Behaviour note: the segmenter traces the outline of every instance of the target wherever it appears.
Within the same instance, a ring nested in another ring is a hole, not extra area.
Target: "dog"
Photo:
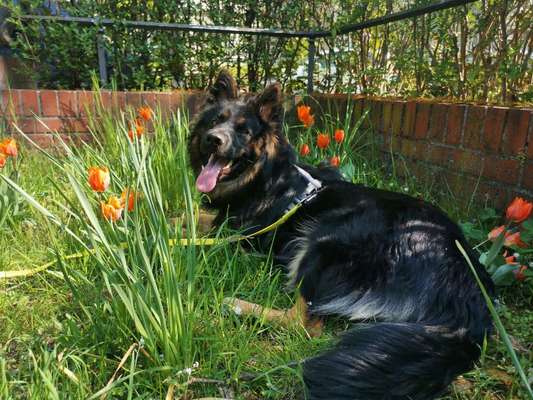
[[[280,85],[274,83],[257,95],[240,96],[235,79],[223,70],[211,88],[206,105],[192,124],[188,144],[191,165],[196,177],[196,188],[210,199],[206,205],[218,211],[213,224],[219,225],[227,221],[231,227],[250,233],[275,221],[296,204],[301,207],[275,231],[256,238],[258,248],[273,249],[276,258],[286,269],[290,287],[299,289],[299,298],[290,310],[272,310],[238,299],[229,301],[240,313],[260,315],[283,322],[298,321],[314,334],[319,334],[324,317],[331,315],[341,316],[358,324],[343,335],[333,349],[302,362],[307,398],[314,400],[366,399],[411,400],[433,399],[441,395],[456,376],[471,369],[478,358],[483,341],[493,330],[491,316],[481,291],[466,261],[456,246],[456,240],[464,247],[489,295],[494,296],[494,285],[458,226],[438,208],[424,201],[402,194],[357,185],[343,180],[340,174],[330,167],[314,167],[298,162],[296,153],[282,132],[283,110]]]

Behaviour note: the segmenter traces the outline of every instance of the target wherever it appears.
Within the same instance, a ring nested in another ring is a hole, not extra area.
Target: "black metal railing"
[[[361,22],[345,25],[333,30],[294,31],[290,30],[261,28],[234,27],[230,26],[196,25],[143,21],[118,21],[106,18],[88,18],[84,17],[25,15],[21,16],[21,20],[34,20],[46,22],[71,23],[88,26],[95,26],[99,28],[96,40],[100,81],[104,86],[107,82],[107,66],[104,40],[105,28],[119,24],[127,28],[157,31],[184,31],[214,34],[229,34],[292,38],[304,38],[308,40],[307,87],[307,92],[312,93],[314,89],[313,84],[313,78],[315,62],[316,44],[317,39],[329,37],[336,35],[342,35],[369,28],[424,15],[430,13],[463,5],[477,1],[478,0],[438,0],[433,3],[393,13],[380,17]]]

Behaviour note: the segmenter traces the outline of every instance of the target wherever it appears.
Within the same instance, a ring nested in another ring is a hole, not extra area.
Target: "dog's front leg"
[[[270,322],[278,323],[286,327],[298,325],[303,326],[304,328],[311,337],[317,337],[321,334],[323,323],[322,319],[317,317],[310,317],[307,304],[303,297],[298,296],[296,303],[293,307],[287,310],[278,310],[261,306],[257,304],[235,298],[228,298],[224,299],[224,303],[230,307],[238,315],[251,315],[260,318],[264,318]]]
[[[199,210],[197,215],[195,216],[197,228],[197,232],[202,235],[209,233],[212,229],[214,225],[213,222],[217,215],[203,210]],[[181,225],[182,232],[183,236],[186,236],[187,222],[186,223],[185,213],[179,217],[175,218],[171,218],[169,222],[172,225]]]

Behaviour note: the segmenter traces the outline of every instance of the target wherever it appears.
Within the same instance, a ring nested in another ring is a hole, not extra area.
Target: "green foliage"
[[[253,91],[273,79],[279,80],[288,92],[303,91],[306,84],[307,40],[233,35],[127,29],[119,21],[124,20],[156,21],[191,24],[209,24],[303,30],[332,28],[334,34],[341,25],[370,19],[405,9],[405,3],[389,0],[361,1],[296,1],[258,2],[254,0],[150,1],[114,1],[98,2],[83,0],[69,3],[61,2],[62,11],[74,16],[97,16],[118,21],[113,27],[105,29],[103,41],[107,51],[109,75],[121,89],[186,88],[206,88],[222,66],[228,67],[237,77],[239,83]],[[349,34],[317,40],[316,67],[314,79],[316,90],[324,92],[353,92],[377,95],[443,97],[496,102],[531,102],[532,49],[528,42],[533,10],[528,3],[518,0],[490,0],[471,4]],[[18,32],[14,46],[16,52],[42,87],[59,87],[74,88],[90,86],[90,71],[97,70],[96,45],[98,27],[84,27],[52,23],[20,21],[14,17]],[[39,0],[31,0],[23,10],[27,13],[44,12]],[[431,0],[419,0],[409,6],[428,4]]]

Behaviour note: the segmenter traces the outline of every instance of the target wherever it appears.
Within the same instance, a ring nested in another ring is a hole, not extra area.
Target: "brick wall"
[[[354,106],[354,123],[367,108],[369,112],[365,125],[372,128],[377,133],[384,157],[396,156],[405,161],[396,163],[400,173],[409,174],[433,187],[448,188],[456,197],[468,200],[474,191],[479,198],[489,200],[497,206],[504,206],[515,194],[533,199],[533,109],[445,103],[421,100],[411,101],[355,96],[350,100]],[[43,146],[54,144],[51,132],[56,130],[72,141],[89,139],[86,114],[95,110],[94,93],[87,91],[14,90],[0,92],[0,119],[9,126],[14,118],[22,130]],[[120,110],[128,106],[136,108],[141,105],[149,105],[154,108],[159,107],[164,113],[186,107],[191,116],[197,111],[206,96],[203,92],[116,92],[102,91],[101,102],[106,109]],[[315,95],[315,99],[320,105],[313,109],[345,111],[348,97],[344,95]],[[299,97],[288,99],[287,105],[290,109],[298,102]],[[37,114],[47,126],[46,128],[33,117]]]
[[[499,207],[505,206],[510,199],[517,195],[533,199],[533,109],[446,103],[422,100],[407,101],[378,98],[363,98],[359,96],[353,98],[356,120],[363,110],[369,109],[368,122],[379,135],[382,152],[386,157],[395,156],[400,160],[396,165],[400,174],[409,174],[424,183],[449,190],[459,199],[469,200],[473,193],[480,199],[484,199]],[[334,95],[321,95],[316,98],[322,107],[331,108],[331,104],[344,105],[346,100]]]
[[[90,140],[88,121],[88,114],[94,114],[98,101],[104,109],[117,111],[123,110],[127,107],[137,108],[141,105],[148,105],[155,109],[159,107],[164,113],[180,108],[187,107],[189,113],[194,114],[203,101],[205,94],[199,91],[151,92],[121,92],[101,91],[100,100],[95,101],[95,93],[90,91],[16,89],[8,91],[0,91],[0,122],[7,130],[8,134],[17,134],[16,130],[13,126],[13,122],[39,144],[46,147],[54,145],[54,132],[59,132],[66,141]]]

